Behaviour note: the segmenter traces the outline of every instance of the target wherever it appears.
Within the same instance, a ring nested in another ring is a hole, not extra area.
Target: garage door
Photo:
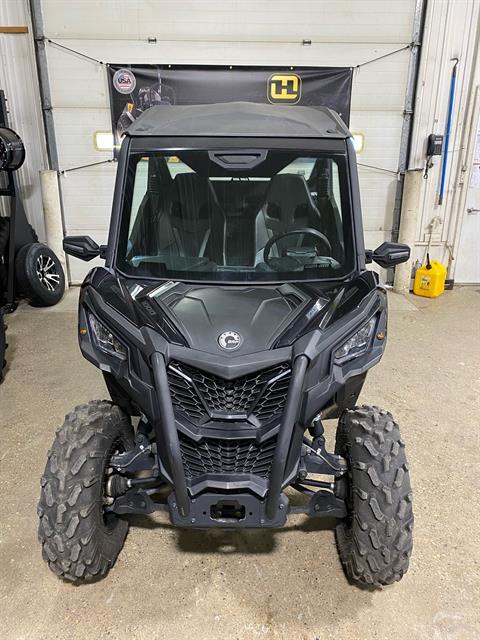
[[[122,0],[97,2],[70,0],[67,25],[63,0],[42,0],[45,35],[60,45],[48,44],[48,62],[60,168],[66,171],[61,180],[66,231],[70,234],[90,234],[100,243],[106,242],[115,173],[115,164],[100,164],[72,171],[68,169],[108,160],[111,154],[95,150],[94,132],[111,129],[106,69],[103,65],[67,51],[65,46],[103,62],[122,63],[206,64],[302,66],[357,66],[401,48],[411,41],[415,0],[310,0],[279,0],[232,2],[213,1],[191,2],[181,0],[158,2]],[[358,68],[354,75],[352,101],[351,130],[364,135],[364,147],[359,155],[361,187],[366,243],[371,248],[390,238],[408,66],[410,51],[405,50]],[[73,283],[81,281],[89,267],[77,260],[70,260],[70,276]]]

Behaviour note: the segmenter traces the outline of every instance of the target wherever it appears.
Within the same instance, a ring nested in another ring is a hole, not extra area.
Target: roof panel
[[[162,105],[150,108],[139,117],[128,129],[127,135],[135,137],[146,136],[192,136],[215,137],[274,137],[329,138],[344,139],[350,137],[350,132],[338,115],[330,109],[299,106],[273,105],[244,102],[231,102],[227,103],[206,105]]]

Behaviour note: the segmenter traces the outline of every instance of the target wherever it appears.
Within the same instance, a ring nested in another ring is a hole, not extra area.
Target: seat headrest
[[[279,216],[285,223],[290,224],[294,219],[299,205],[303,205],[303,209],[302,216],[309,210],[313,211],[314,207],[312,203],[307,184],[303,176],[295,174],[277,174],[272,179],[269,191],[266,200],[269,205],[275,205],[279,207]]]
[[[302,175],[294,174],[277,174],[272,178],[269,192],[268,199],[272,200],[272,195],[280,197],[283,202],[287,198],[294,201],[295,199],[298,204],[304,201],[309,201],[308,187],[304,178]]]
[[[202,191],[206,193],[211,193],[210,183],[208,178],[199,175],[193,172],[187,173],[180,173],[176,175],[174,179],[174,183],[179,191],[181,190]]]

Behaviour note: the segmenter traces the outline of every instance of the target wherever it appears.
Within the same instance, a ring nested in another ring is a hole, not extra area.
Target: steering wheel
[[[331,255],[332,251],[331,243],[323,233],[313,228],[303,228],[283,232],[271,237],[264,248],[263,257],[264,263],[271,266],[269,261],[271,249],[275,243],[284,238],[291,235],[307,235],[314,236],[316,239],[321,241],[326,249],[329,255]]]

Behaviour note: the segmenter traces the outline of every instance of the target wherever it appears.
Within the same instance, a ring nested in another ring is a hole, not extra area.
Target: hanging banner
[[[352,68],[324,67],[297,67],[293,68],[269,67],[245,67],[138,65],[124,65],[110,64],[109,69],[109,83],[113,132],[118,145],[122,134],[139,115],[152,106],[163,105],[211,104],[238,101],[279,104],[329,107],[338,112],[348,126],[350,113]]]

